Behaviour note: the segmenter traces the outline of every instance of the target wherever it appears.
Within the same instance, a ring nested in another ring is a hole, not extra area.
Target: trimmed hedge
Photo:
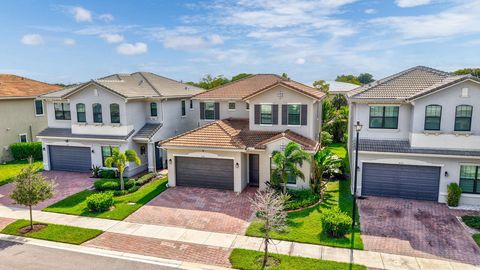
[[[466,216],[462,216],[462,221],[468,226],[475,229],[480,230],[480,216],[476,216],[464,215]]]
[[[86,202],[88,209],[92,212],[99,213],[107,211],[111,208],[114,204],[113,194],[110,192],[105,192],[103,193],[96,193],[91,195],[86,198]]]
[[[331,237],[338,238],[344,237],[348,233],[351,228],[352,224],[352,218],[345,213],[341,211],[339,207],[334,207],[330,209],[323,210],[320,218],[322,225],[323,231]]]
[[[149,182],[153,179],[155,178],[156,174],[154,173],[148,173],[138,178],[135,182],[137,186],[141,186]]]
[[[308,207],[315,204],[316,203],[320,200],[320,196],[312,191],[311,189],[303,189],[295,190],[291,189],[287,191],[290,196],[290,200],[287,201],[285,205],[285,210],[293,210]]]
[[[457,207],[459,204],[460,199],[462,192],[462,191],[460,187],[457,183],[450,183],[447,187],[447,202],[448,206],[455,207]]]
[[[21,143],[15,143],[10,145],[10,151],[12,155],[15,160],[25,160],[29,158],[29,157],[33,157],[34,160],[41,160],[43,159],[42,152],[42,143],[40,142],[25,142]]]
[[[100,169],[99,176],[100,178],[111,179],[118,178],[117,173],[115,170],[106,169],[102,169],[101,171]]]
[[[120,180],[118,179],[101,179],[94,182],[94,186],[97,191],[111,191],[120,190]],[[126,190],[131,188],[131,187],[135,186],[135,181],[132,179],[124,179],[124,187]]]

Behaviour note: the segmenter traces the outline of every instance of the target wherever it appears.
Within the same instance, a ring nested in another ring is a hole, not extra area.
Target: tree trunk
[[[268,260],[268,245],[269,239],[268,235],[265,239],[264,254],[264,256],[261,269],[264,269],[266,267]]]
[[[123,176],[123,172],[120,172],[120,184],[121,190],[124,190],[124,183]]]
[[[32,211],[32,207],[30,204],[29,208],[30,216],[30,230],[33,231],[33,220]]]

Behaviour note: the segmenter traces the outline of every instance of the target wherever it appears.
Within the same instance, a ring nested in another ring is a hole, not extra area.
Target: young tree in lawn
[[[14,187],[10,196],[16,203],[29,207],[30,215],[30,230],[33,230],[32,206],[36,205],[41,202],[52,197],[54,193],[54,191],[56,184],[52,181],[47,180],[38,170],[33,164],[28,165],[30,166],[23,168],[20,173],[15,177],[14,182]]]
[[[315,192],[320,194],[321,199],[323,199],[324,193],[327,183],[325,177],[332,174],[336,174],[341,172],[340,168],[342,164],[343,160],[339,158],[326,148],[322,148],[315,153],[312,157],[311,164],[311,172],[310,183],[311,189]]]
[[[141,165],[141,161],[135,151],[131,150],[127,150],[124,152],[120,152],[118,148],[113,148],[112,151],[112,156],[107,158],[105,161],[106,166],[109,167],[116,167],[120,175],[120,184],[121,190],[124,190],[124,182],[123,175],[126,165],[127,162],[133,162],[137,165]]]
[[[298,167],[300,165],[301,167],[304,161],[309,161],[310,157],[308,153],[301,149],[299,145],[293,142],[289,142],[285,147],[284,151],[272,151],[272,161],[275,166],[272,170],[271,177],[272,182],[276,184],[282,184],[285,195],[287,191],[286,187],[289,174],[291,177],[300,178],[305,181],[305,177],[303,173]]]
[[[284,205],[285,203],[284,198],[277,193],[272,188],[268,188],[264,192],[258,191],[255,195],[252,201],[252,205],[254,210],[257,214],[258,219],[262,220],[262,229],[264,241],[264,255],[262,265],[262,270],[266,267],[268,260],[268,246],[272,240],[270,234],[275,231],[283,231],[286,227],[286,222],[287,214],[284,210]]]

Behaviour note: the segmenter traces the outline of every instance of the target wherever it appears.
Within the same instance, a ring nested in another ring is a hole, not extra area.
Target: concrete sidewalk
[[[227,248],[240,248],[254,250],[262,250],[262,239],[240,235],[219,233],[187,229],[183,228],[142,224],[111,220],[76,216],[38,211],[34,211],[33,216],[34,220],[42,222],[67,225],[102,230],[108,232],[166,240],[177,241],[187,243]],[[406,269],[421,270],[461,270],[480,269],[478,267],[453,261],[421,258],[384,253],[358,250],[352,251],[348,249],[297,243],[279,240],[275,242],[275,246],[269,249],[273,252],[282,254],[349,263],[361,264],[372,268],[398,270]],[[28,210],[23,209],[0,206],[0,217],[19,219],[29,219]]]

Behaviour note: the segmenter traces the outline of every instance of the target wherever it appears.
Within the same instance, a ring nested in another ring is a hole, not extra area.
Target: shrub
[[[323,210],[320,218],[321,220],[323,231],[330,236],[336,238],[344,237],[349,231],[352,225],[352,218],[345,213],[341,211],[338,207],[334,207],[334,208]]]
[[[42,160],[42,143],[40,142],[24,142],[22,143],[15,143],[11,145],[10,146],[10,151],[12,155],[15,160],[25,160],[29,158],[29,157],[33,157],[34,160]]]
[[[460,198],[462,191],[460,187],[457,183],[450,183],[447,187],[447,202],[448,206],[455,207],[457,207],[459,204]]]
[[[101,191],[109,191],[120,190],[120,183],[119,179],[101,179],[94,182],[94,186],[96,190]],[[135,180],[131,179],[128,180],[124,182],[125,189],[128,189],[134,186],[135,186]]]
[[[462,217],[462,221],[468,226],[475,229],[480,230],[480,216],[471,216],[467,215]]]
[[[113,193],[114,196],[121,196],[125,195],[129,193],[128,190],[115,190]]]
[[[135,182],[137,186],[141,186],[151,181],[156,176],[155,173],[148,173],[138,178]]]
[[[101,170],[100,170],[99,174],[100,178],[107,178],[109,179],[118,178],[117,173],[117,171],[113,170],[107,170],[103,169]]]
[[[322,146],[326,146],[332,144],[333,140],[333,136],[328,132],[326,131],[322,131],[320,135],[321,139],[321,144]]]
[[[101,167],[99,166],[97,166],[93,165],[91,169],[91,173],[93,178],[99,178],[100,176]]]
[[[292,210],[296,209],[303,208],[313,205],[319,201],[320,197],[319,195],[315,193],[310,189],[302,189],[298,190],[288,190],[288,194],[290,195],[290,200],[287,201],[285,205],[285,209],[288,210]]]
[[[132,193],[137,191],[140,187],[141,186],[133,186],[127,190],[128,193]]]
[[[110,209],[114,204],[113,194],[110,192],[104,192],[102,193],[96,193],[89,196],[86,199],[87,206],[90,211],[98,213],[100,212],[104,212]]]

